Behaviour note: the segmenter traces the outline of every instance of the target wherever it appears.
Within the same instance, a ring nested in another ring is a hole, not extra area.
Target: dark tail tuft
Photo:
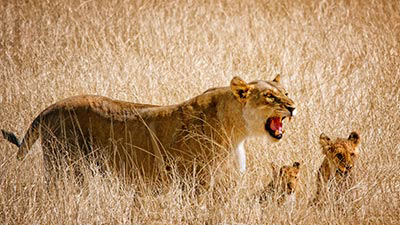
[[[4,138],[10,142],[18,146],[19,148],[21,145],[21,144],[18,138],[11,132],[5,131],[6,130],[1,130],[2,133]]]

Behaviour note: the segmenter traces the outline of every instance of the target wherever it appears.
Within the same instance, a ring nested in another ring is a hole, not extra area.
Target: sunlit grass
[[[86,171],[84,189],[69,179],[61,179],[58,188],[49,191],[44,183],[43,165],[40,145],[36,144],[23,163],[16,160],[16,147],[0,139],[0,224],[59,224],[140,223],[173,224],[186,223],[299,224],[362,223],[385,224],[398,223],[400,204],[400,114],[399,110],[400,100],[400,3],[396,1],[372,1],[248,1],[241,3],[234,1],[184,1],[154,2],[143,1],[7,1],[0,6],[1,23],[0,32],[0,128],[14,131],[21,137],[37,114],[50,104],[67,97],[80,94],[97,94],[122,100],[155,104],[174,104],[196,96],[211,87],[228,85],[232,76],[239,76],[248,81],[273,78],[277,72],[281,74],[290,96],[297,104],[299,115],[290,123],[285,123],[286,135],[280,143],[272,144],[261,138],[250,140],[246,143],[248,171],[241,180],[229,173],[235,166],[232,158],[226,159],[227,171],[211,170],[224,184],[197,197],[190,188],[182,190],[179,179],[159,192],[138,182],[128,185],[111,174],[102,175]],[[308,205],[315,192],[316,171],[322,162],[323,156],[318,143],[318,137],[322,131],[331,137],[347,137],[353,130],[359,132],[362,139],[359,158],[355,170],[356,184],[352,190],[353,200],[340,203],[331,198],[323,208],[313,208]],[[296,203],[291,206],[278,207],[274,201],[261,206],[250,197],[268,183],[271,174],[270,161],[280,165],[301,161],[300,185]]]

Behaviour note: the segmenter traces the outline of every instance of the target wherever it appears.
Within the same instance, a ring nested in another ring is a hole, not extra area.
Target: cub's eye
[[[337,158],[341,161],[344,159],[343,154],[339,153],[337,155],[336,153],[336,158]]]
[[[285,93],[285,96],[288,96],[288,93]]]
[[[353,157],[355,156],[355,153],[350,153],[350,156]]]

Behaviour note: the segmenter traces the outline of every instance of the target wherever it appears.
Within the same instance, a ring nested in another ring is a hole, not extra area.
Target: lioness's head
[[[272,170],[273,176],[272,180],[269,184],[270,188],[278,189],[280,191],[289,195],[295,192],[297,186],[298,180],[298,176],[300,169],[300,163],[298,162],[294,162],[293,165],[289,166],[283,166],[278,170],[275,164],[271,163]]]
[[[290,118],[295,115],[295,105],[292,99],[288,98],[288,94],[280,82],[280,75],[277,75],[273,81],[255,81],[247,83],[238,77],[232,79],[230,87],[234,95],[239,102],[243,104],[243,116],[246,122],[248,130],[250,134],[261,135],[267,134],[271,141],[278,141],[282,138],[284,133],[283,126],[283,121],[286,117]]]
[[[323,153],[327,158],[329,162],[330,167],[335,171],[335,177],[341,178],[347,176],[351,171],[354,165],[354,163],[358,155],[358,151],[357,147],[361,141],[358,133],[352,132],[347,139],[343,138],[337,138],[334,142],[327,136],[323,132],[320,136],[320,144],[322,148]]]

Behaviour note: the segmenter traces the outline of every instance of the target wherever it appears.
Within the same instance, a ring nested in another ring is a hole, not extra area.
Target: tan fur
[[[194,160],[200,165],[206,165],[217,159],[226,155],[226,149],[236,149],[239,153],[244,140],[248,137],[256,135],[264,135],[277,142],[265,129],[266,120],[271,116],[291,117],[295,108],[292,100],[288,98],[285,90],[279,82],[280,78],[278,74],[274,81],[255,81],[248,84],[237,76],[232,79],[230,87],[213,88],[196,97],[179,104],[167,106],[159,106],[118,101],[100,96],[78,96],[65,99],[52,105],[46,109],[35,119],[22,141],[17,155],[19,159],[23,159],[39,136],[41,141],[46,169],[51,171],[54,163],[59,161],[60,156],[75,161],[80,157],[103,158],[108,166],[127,175],[138,169],[145,175],[150,176],[159,173],[159,169],[165,169],[167,165],[176,165],[179,171],[187,169],[192,170]],[[6,138],[11,141],[9,132]]]
[[[313,202],[317,203],[321,201],[321,196],[323,193],[323,189],[326,188],[328,182],[332,182],[336,184],[335,188],[338,193],[345,191],[348,187],[349,182],[352,178],[352,170],[354,166],[355,161],[359,153],[357,147],[361,141],[358,133],[352,132],[347,139],[339,138],[333,141],[323,133],[320,136],[320,144],[322,148],[322,151],[325,156],[322,164],[319,169],[317,177],[317,190],[316,195]]]
[[[296,192],[298,180],[298,175],[300,171],[300,162],[294,162],[293,165],[283,166],[278,170],[275,164],[271,163],[272,171],[273,176],[267,187],[265,189],[261,194],[260,202],[267,200],[267,196],[271,196],[277,199],[278,204],[282,204],[285,200],[286,196],[294,194]]]

